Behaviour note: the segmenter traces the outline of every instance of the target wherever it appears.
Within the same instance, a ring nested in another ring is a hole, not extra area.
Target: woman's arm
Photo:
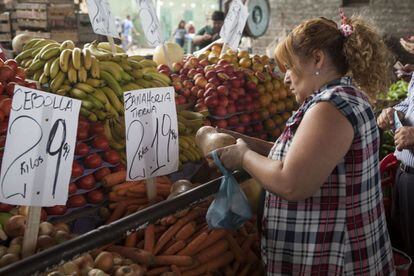
[[[233,169],[240,165],[236,161],[241,159],[241,165],[248,173],[261,183],[266,190],[279,195],[288,200],[295,201],[306,199],[314,194],[327,179],[337,164],[342,160],[349,149],[354,136],[354,132],[351,123],[333,106],[329,103],[323,102],[317,104],[306,113],[297,131],[287,154],[283,162],[269,159],[247,148],[245,144],[239,140],[237,145],[227,147],[220,150],[219,155],[224,165]]]

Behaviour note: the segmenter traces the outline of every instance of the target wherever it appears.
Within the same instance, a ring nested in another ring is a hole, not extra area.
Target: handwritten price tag
[[[178,128],[173,87],[164,87],[162,88],[153,88],[129,91],[124,93],[125,118],[126,126],[127,171],[127,180],[131,181],[145,179],[167,174],[178,170]]]
[[[67,199],[76,139],[77,125],[81,101],[32,89],[20,86],[16,86],[15,88],[8,128],[4,155],[1,168],[0,183],[0,202],[19,205],[42,206],[64,205]]]
[[[152,0],[135,0],[138,7],[138,12],[141,22],[147,41],[150,46],[157,46],[163,43],[163,40],[161,34],[161,29],[159,21]]]
[[[241,0],[233,0],[230,6],[223,25],[220,32],[220,37],[222,37],[224,42],[233,50],[237,50],[243,31],[249,15],[247,7],[242,4]]]
[[[87,4],[90,21],[92,25],[93,31],[97,34],[114,37],[120,37],[116,29],[115,20],[110,7],[108,0],[87,0]]]

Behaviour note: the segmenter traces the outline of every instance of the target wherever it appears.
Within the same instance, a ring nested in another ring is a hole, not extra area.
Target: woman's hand
[[[241,139],[237,139],[237,144],[218,149],[217,153],[223,165],[223,166],[232,171],[236,170],[244,168],[243,167],[243,159],[246,152],[250,150],[246,143]]]

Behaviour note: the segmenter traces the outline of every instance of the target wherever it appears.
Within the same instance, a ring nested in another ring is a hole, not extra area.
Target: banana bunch
[[[198,129],[202,127],[205,120],[208,114],[207,113],[195,112],[187,110],[181,110],[183,111],[178,111],[177,117],[178,121],[178,130],[180,135],[195,135]]]
[[[194,135],[180,135],[179,138],[179,166],[181,167],[184,163],[193,162],[197,162],[201,160],[203,155],[202,155],[201,151],[197,146],[195,142],[195,138]]]

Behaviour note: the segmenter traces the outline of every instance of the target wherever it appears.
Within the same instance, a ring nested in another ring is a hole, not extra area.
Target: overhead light
[[[174,5],[173,2],[169,2],[169,6],[172,7]]]
[[[191,3],[191,8],[195,8],[196,6],[196,4],[195,3]]]

